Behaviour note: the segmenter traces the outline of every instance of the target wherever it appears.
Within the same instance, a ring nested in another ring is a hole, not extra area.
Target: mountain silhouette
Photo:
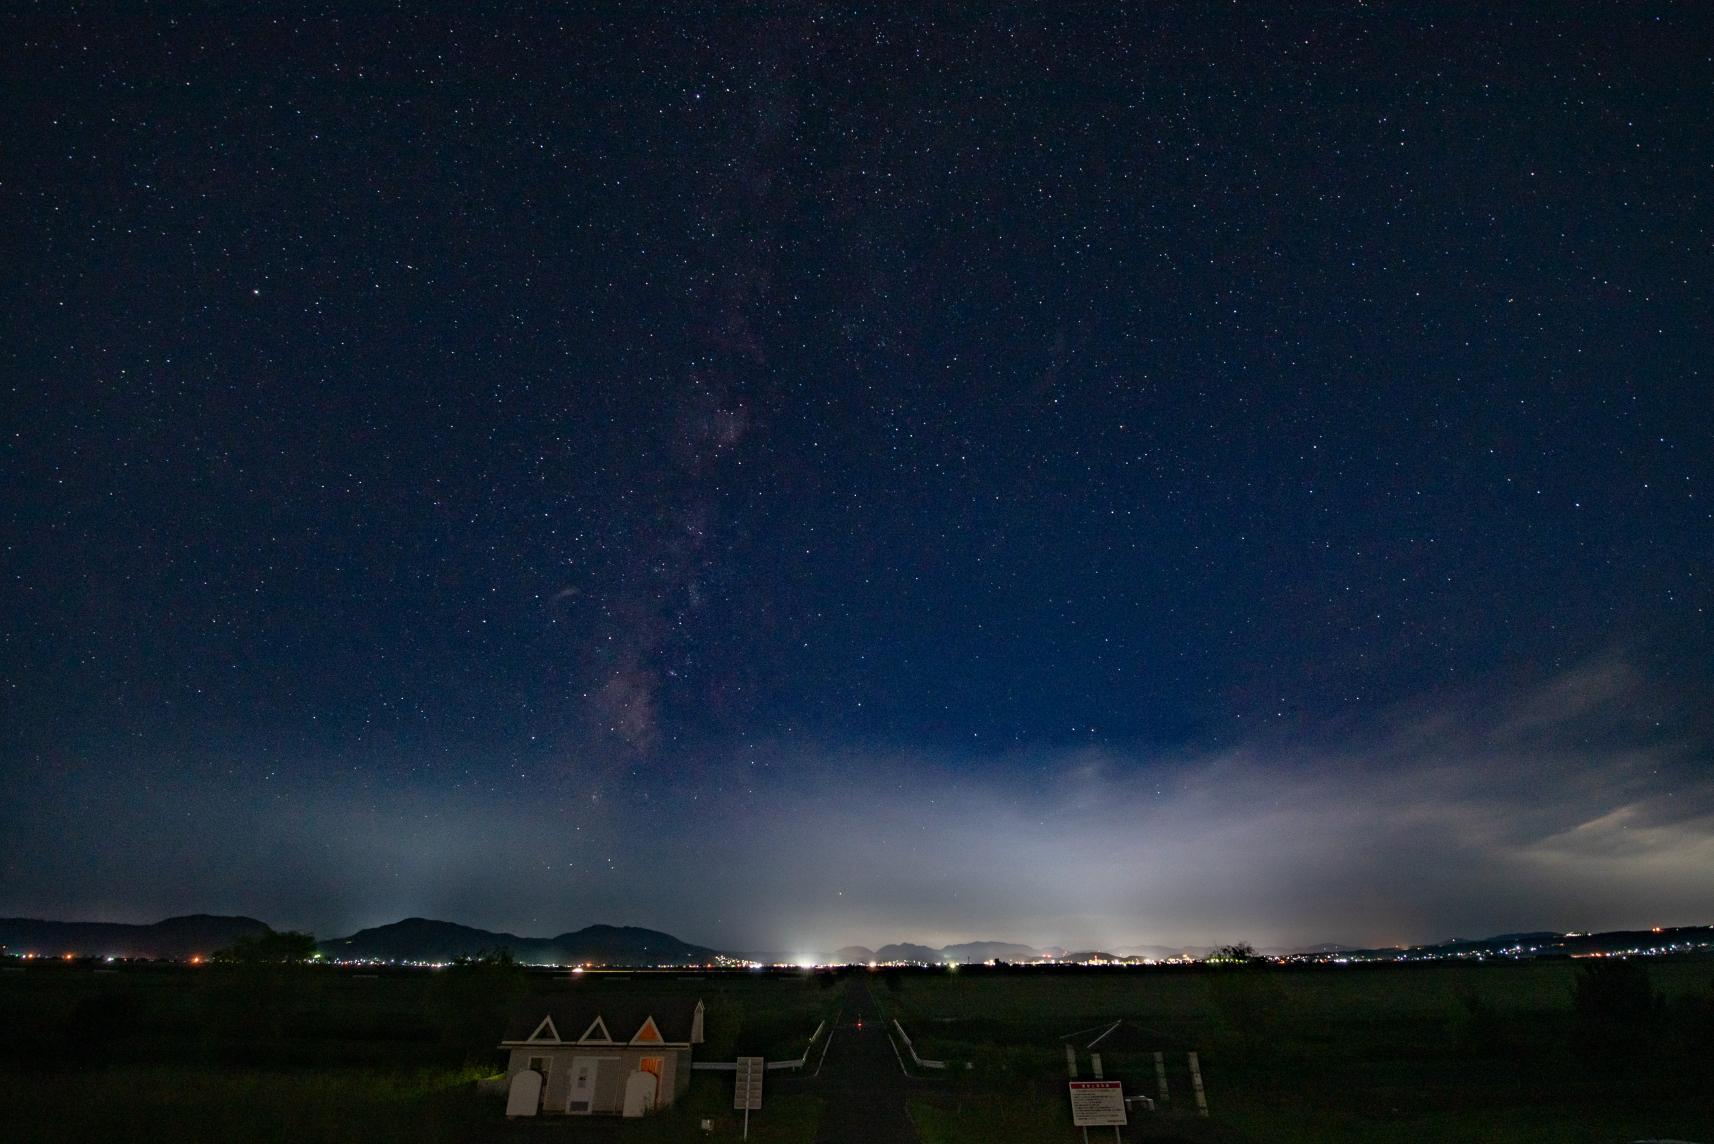
[[[414,917],[319,943],[324,953],[332,959],[438,963],[507,949],[521,964],[573,965],[583,963],[633,966],[703,964],[717,956],[716,950],[682,941],[672,935],[638,927],[620,927],[598,924],[544,939],[489,931],[450,922]]]

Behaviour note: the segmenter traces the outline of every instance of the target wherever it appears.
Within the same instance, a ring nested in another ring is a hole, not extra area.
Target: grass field
[[[496,1115],[496,1101],[476,1098],[473,1069],[276,1069],[183,1064],[123,1064],[84,1070],[0,1074],[0,1136],[16,1144],[74,1141],[267,1141],[290,1142],[471,1140]]]
[[[601,995],[693,996],[706,1001],[708,1038],[697,1059],[732,1060],[739,1052],[782,1059],[801,1055],[817,1023],[837,1009],[838,990],[805,975],[643,973],[528,973],[459,990],[428,970],[364,972],[325,967],[259,972],[240,968],[48,963],[0,976],[0,1135],[7,1144],[107,1141],[428,1141],[516,1140],[518,1127],[504,1124],[500,1097],[478,1092],[475,1081],[501,1069],[505,1057],[495,1049],[507,1009],[519,995],[573,990]],[[690,1095],[667,1113],[622,1126],[627,1142],[677,1141],[701,1136],[700,1119],[716,1121],[715,1139],[737,1138],[728,1075],[696,1075]],[[753,1119],[750,1139],[785,1144],[813,1139],[821,1102],[811,1095],[772,1095],[766,1113]],[[531,1140],[603,1138],[616,1127],[611,1121],[532,1125]]]
[[[342,1144],[349,1141],[472,1144],[489,1141],[588,1141],[618,1137],[633,1144],[667,1144],[691,1139],[734,1140],[740,1135],[739,1116],[731,1111],[730,1076],[697,1075],[689,1095],[672,1108],[642,1121],[552,1119],[520,1126],[505,1123],[500,1098],[476,1092],[473,1073],[455,1069],[315,1071],[185,1066],[122,1066],[73,1075],[0,1074],[0,1136],[10,1144],[123,1141],[256,1142],[276,1144]],[[819,1122],[821,1101],[808,1095],[773,1095],[750,1125],[750,1139],[761,1144],[808,1144]],[[705,1117],[715,1122],[715,1132],[706,1138],[698,1126]]]
[[[0,1061],[16,1065],[86,1067],[88,1041],[99,1040],[107,1063],[174,1062],[298,1064],[454,1065],[500,1059],[495,1047],[510,1007],[523,995],[565,993],[702,998],[708,1009],[706,1059],[730,1060],[741,1051],[777,1059],[799,1056],[817,1023],[837,1009],[837,992],[829,979],[800,974],[632,972],[520,972],[507,979],[469,983],[463,990],[448,988],[447,974],[423,970],[368,972],[321,966],[278,970],[212,966],[128,965],[117,968],[48,963],[0,974],[0,1018],[11,1035],[0,1043]]]
[[[1134,1121],[1125,1140],[1194,1142],[1625,1141],[1659,1137],[1714,1142],[1714,960],[1651,961],[1651,986],[1665,997],[1643,1040],[1590,1044],[1570,1001],[1578,966],[1563,962],[1313,969],[1112,971],[1079,973],[911,972],[869,978],[873,994],[907,1027],[921,1053],[953,1064],[915,1084],[909,1110],[926,1144],[1072,1144],[1061,1035],[1127,1021],[1102,1048],[1107,1072],[1133,1093],[1154,1094],[1152,1049],[1168,1052],[1172,1100],[1167,1113]],[[842,987],[831,978],[795,974],[545,973],[463,982],[425,971],[368,973],[322,968],[279,973],[144,965],[107,972],[88,965],[40,965],[0,977],[0,1140],[36,1144],[109,1140],[408,1141],[569,1140],[671,1141],[701,1138],[700,1120],[713,1120],[716,1140],[737,1138],[728,1074],[698,1074],[685,1101],[649,1121],[504,1124],[500,1101],[473,1083],[499,1067],[497,1015],[520,994],[564,990],[702,998],[709,1006],[703,1060],[797,1057],[817,1023],[837,1010]],[[750,1134],[768,1144],[812,1141],[823,1108],[813,1083],[779,1078]],[[1183,1052],[1199,1051],[1212,1117],[1194,1116]]]
[[[1636,1051],[1579,1051],[1571,1001],[1575,965],[1561,962],[1243,970],[1240,977],[1197,969],[1067,975],[963,972],[900,976],[877,994],[909,1031],[923,1056],[974,1064],[947,1094],[926,1094],[912,1111],[927,1141],[1069,1139],[1062,1035],[1125,1019],[1129,1026],[1103,1046],[1106,1075],[1126,1081],[1127,1093],[1155,1095],[1152,1048],[1167,1051],[1172,1108],[1185,1113],[1192,1107],[1184,1050],[1198,1050],[1212,1116],[1206,1125],[1156,1123],[1162,1139],[1247,1139],[1261,1141],[1621,1141],[1655,1136],[1714,1142],[1714,1104],[1707,1081],[1714,1071],[1707,1021],[1714,999],[1714,961],[1651,963],[1652,983],[1667,1001],[1652,1042]]]

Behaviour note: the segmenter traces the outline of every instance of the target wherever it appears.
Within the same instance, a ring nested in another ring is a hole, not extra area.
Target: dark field
[[[997,974],[974,971],[895,978],[895,988],[875,991],[906,1026],[923,1057],[974,1061],[962,1099],[925,1094],[917,1111],[925,1140],[1065,1139],[1063,1035],[1125,1019],[1134,1025],[1111,1038],[1102,1053],[1107,1077],[1125,1080],[1127,1094],[1155,1095],[1152,1049],[1168,1050],[1171,1107],[1185,1113],[1194,1107],[1182,1051],[1198,1050],[1212,1116],[1208,1124],[1173,1128],[1182,1138],[1272,1141],[1618,1141],[1660,1136],[1714,1142],[1714,960],[1648,962],[1647,975],[1666,1003],[1640,1030],[1579,1025],[1571,1002],[1578,961],[1286,969],[1097,971],[1076,975]]]
[[[1078,1141],[1065,1103],[1062,1035],[1124,1019],[1130,1024],[1102,1048],[1108,1076],[1125,1080],[1128,1093],[1154,1094],[1152,1048],[1170,1051],[1171,1113],[1133,1123],[1125,1139],[1237,1141],[1624,1141],[1657,1136],[1714,1142],[1714,961],[1650,961],[1649,987],[1664,998],[1636,1021],[1590,1025],[1572,1006],[1578,963],[1006,973],[976,969],[861,975],[881,1004],[904,1023],[922,1055],[954,1063],[911,1082],[911,1113],[924,1142]],[[521,993],[565,989],[700,996],[708,1003],[708,1041],[698,1060],[730,1060],[739,1053],[796,1058],[818,1021],[837,1012],[852,978],[782,974],[508,974],[217,967],[36,965],[0,973],[0,1140],[458,1141],[544,1139],[655,1141],[701,1138],[697,1120],[715,1118],[715,1139],[736,1139],[728,1075],[699,1073],[688,1101],[649,1122],[505,1125],[500,1098],[475,1090],[502,1062],[492,1047],[505,1011]],[[816,1080],[771,1074],[766,1109],[751,1122],[753,1140],[813,1141],[824,1104]],[[1183,1050],[1199,1050],[1212,1117],[1194,1118]]]
[[[503,1068],[504,1055],[494,1049],[511,1005],[521,995],[566,989],[696,996],[707,1002],[707,1043],[697,1059],[731,1060],[741,1052],[777,1059],[799,1057],[816,1025],[837,1007],[837,988],[804,975],[636,973],[477,973],[462,981],[449,971],[357,971],[331,967],[263,968],[149,965],[102,966],[40,962],[0,974],[0,1141],[206,1140],[323,1141],[468,1141],[516,1138],[502,1121],[503,1098],[477,1092],[474,1082]],[[730,1118],[730,1077],[698,1075],[690,1099],[653,1125],[626,1124],[626,1140],[679,1140],[702,1117]],[[752,1126],[751,1139],[803,1140],[814,1134],[817,1101],[784,1093]],[[591,1140],[616,1126],[597,1122],[545,1133]]]

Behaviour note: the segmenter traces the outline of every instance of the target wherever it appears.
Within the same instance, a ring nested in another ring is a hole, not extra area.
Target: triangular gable
[[[559,1035],[550,1015],[545,1017],[526,1040],[533,1042],[541,1041],[559,1043],[560,1039]]]
[[[596,1042],[611,1043],[612,1039],[602,1018],[598,1015],[579,1039],[580,1043]]]
[[[651,1016],[646,1018],[642,1026],[632,1039],[631,1044],[641,1044],[645,1043],[660,1044],[665,1042]]]

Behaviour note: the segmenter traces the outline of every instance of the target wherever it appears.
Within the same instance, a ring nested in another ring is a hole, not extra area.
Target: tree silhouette
[[[271,931],[243,939],[211,955],[211,960],[221,963],[255,965],[286,965],[301,964],[319,957],[315,939],[312,934],[296,931],[275,932]]]

